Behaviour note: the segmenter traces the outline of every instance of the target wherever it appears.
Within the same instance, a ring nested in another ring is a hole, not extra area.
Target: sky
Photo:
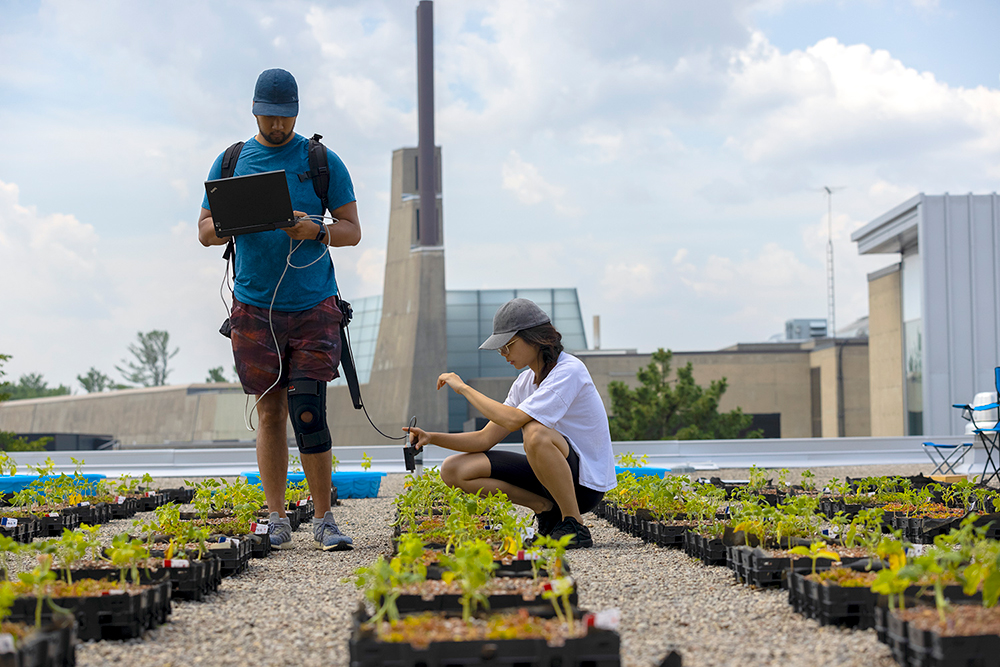
[[[439,0],[434,3],[436,140],[442,147],[446,281],[449,289],[576,287],[590,345],[592,316],[601,315],[601,348],[711,350],[779,335],[787,319],[827,317],[826,244],[832,230],[837,327],[868,314],[866,274],[898,260],[894,255],[859,257],[850,233],[916,194],[996,192],[1000,171],[1000,4],[992,0],[504,0]],[[208,168],[224,147],[255,134],[251,95],[259,71],[280,66],[297,76],[302,103],[296,129],[307,137],[317,131],[348,166],[354,182],[364,237],[358,247],[333,250],[341,293],[349,300],[382,292],[392,150],[416,144],[415,2],[368,0],[333,2],[242,0],[152,2],[0,0],[0,353],[9,354],[7,380],[32,372],[82,393],[77,377],[93,367],[115,378],[137,333],[165,329],[178,353],[171,363],[170,383],[202,382],[211,367],[233,368],[229,343],[216,332],[226,313],[220,290],[224,268],[220,250],[197,243],[196,225]],[[836,187],[830,221],[824,186]]]

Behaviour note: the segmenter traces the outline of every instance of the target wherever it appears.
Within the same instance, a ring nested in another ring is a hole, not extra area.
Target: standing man
[[[352,540],[340,531],[330,510],[332,441],[326,419],[326,384],[337,377],[341,350],[339,327],[341,320],[333,262],[323,256],[329,246],[357,246],[361,233],[352,181],[340,157],[326,149],[330,176],[327,194],[332,224],[322,220],[323,206],[310,180],[298,177],[310,171],[308,159],[309,140],[293,132],[299,107],[296,79],[282,68],[263,71],[256,82],[252,110],[259,132],[245,143],[238,156],[233,177],[284,169],[297,223],[289,228],[235,236],[235,282],[230,324],[236,369],[245,392],[256,396],[259,421],[256,448],[261,479],[270,514],[270,542],[275,549],[292,548],[291,526],[285,511],[288,459],[286,425],[290,416],[315,508],[313,526],[316,548],[326,551],[351,548]],[[199,239],[203,246],[224,245],[230,238],[217,238],[206,195],[199,219]],[[223,154],[212,165],[207,180],[221,178]],[[294,258],[288,255],[296,247]]]

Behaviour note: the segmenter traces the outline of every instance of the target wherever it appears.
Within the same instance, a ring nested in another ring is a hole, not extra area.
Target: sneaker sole
[[[277,545],[272,543],[271,548],[273,550],[290,550],[295,548],[293,543],[291,541],[287,541]]]
[[[332,551],[339,551],[352,550],[353,548],[351,543],[344,542],[340,542],[334,545],[328,546],[324,546],[320,541],[314,541],[315,549],[327,552]]]

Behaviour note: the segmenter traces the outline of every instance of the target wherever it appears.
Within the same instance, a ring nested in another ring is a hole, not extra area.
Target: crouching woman
[[[572,534],[571,548],[590,547],[593,543],[589,530],[583,523],[582,514],[592,510],[616,482],[608,420],[602,402],[584,363],[562,350],[561,336],[541,309],[530,300],[518,298],[501,305],[493,320],[493,333],[479,348],[497,351],[520,372],[502,404],[469,387],[456,373],[443,373],[437,380],[438,390],[446,385],[463,397],[491,421],[480,431],[465,433],[428,432],[415,427],[410,429],[410,442],[420,448],[430,443],[460,453],[446,458],[441,468],[442,481],[470,493],[502,491],[516,504],[530,508],[536,514],[537,532],[555,539]],[[493,450],[494,446],[515,429],[522,431],[524,453]]]

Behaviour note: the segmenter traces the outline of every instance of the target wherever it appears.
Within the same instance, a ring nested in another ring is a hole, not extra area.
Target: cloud
[[[523,160],[515,150],[511,150],[501,170],[503,189],[513,193],[522,204],[532,206],[543,203],[548,203],[558,212],[565,215],[573,215],[579,213],[578,209],[566,203],[566,189],[552,184],[544,179],[536,166]]]
[[[862,44],[846,45],[831,36],[806,49],[785,54],[770,45],[762,34],[756,32],[752,45],[734,56],[729,73],[730,83],[724,111],[745,118],[738,131],[726,143],[752,163],[769,163],[791,159],[818,161],[907,160],[916,155],[933,155],[945,150],[978,156],[1000,150],[1000,90],[952,88],[936,79],[932,73],[912,70],[886,52]]]

